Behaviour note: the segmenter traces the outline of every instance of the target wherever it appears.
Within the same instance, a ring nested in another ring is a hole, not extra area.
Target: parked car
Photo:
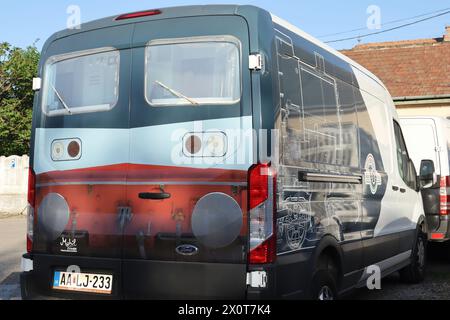
[[[425,218],[414,167],[409,157],[391,97],[382,82],[363,67],[274,15],[254,6],[194,6],[152,10],[101,19],[84,25],[78,30],[64,30],[53,35],[44,45],[35,91],[29,195],[27,246],[21,282],[23,298],[48,297],[114,299],[247,299],[288,298],[335,299],[351,289],[365,284],[373,265],[379,266],[382,276],[400,270],[404,279],[414,283],[423,280],[425,265]]]
[[[450,120],[444,118],[428,116],[416,116],[414,117],[401,117],[400,121],[405,135],[405,139],[412,159],[417,169],[422,166],[426,171],[421,174],[428,174],[433,180],[432,186],[422,191],[424,208],[427,219],[428,231],[428,236],[429,240],[442,242],[450,239],[450,225],[449,221],[450,207]]]

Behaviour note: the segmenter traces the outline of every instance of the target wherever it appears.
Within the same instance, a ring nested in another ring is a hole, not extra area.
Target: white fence
[[[27,205],[27,189],[28,179],[29,157],[25,155],[21,157],[19,156],[3,157],[5,156],[0,157],[0,215],[24,214],[26,210],[25,209]]]

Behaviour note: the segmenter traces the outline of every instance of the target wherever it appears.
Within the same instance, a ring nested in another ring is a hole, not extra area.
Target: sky
[[[149,9],[183,5],[226,3],[252,4],[263,8],[290,22],[310,34],[323,41],[332,40],[380,31],[427,17],[431,15],[392,24],[388,23],[400,19],[405,19],[445,9],[450,7],[450,1],[434,0],[421,1],[401,0],[349,0],[343,1],[307,0],[266,0],[256,1],[236,0],[232,1],[222,0],[211,1],[207,0],[157,0],[153,1],[139,0],[114,1],[100,0],[45,0],[41,1],[19,0],[5,0],[0,13],[0,42],[8,42],[17,47],[25,47],[34,43],[40,49],[48,37],[53,33],[67,27],[67,21],[70,15],[66,12],[71,4],[80,7],[81,23],[117,14]],[[360,39],[361,43],[439,37],[443,36],[446,25],[450,25],[450,13],[442,16],[407,27],[392,31]],[[351,48],[359,43],[357,39],[328,44],[337,49]],[[326,35],[360,28],[357,32],[328,36]]]

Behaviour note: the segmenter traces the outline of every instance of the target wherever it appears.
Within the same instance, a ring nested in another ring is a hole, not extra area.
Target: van
[[[445,118],[430,116],[413,116],[409,117],[401,117],[400,122],[405,134],[405,140],[409,150],[412,159],[417,170],[424,164],[428,164],[425,168],[435,172],[433,179],[433,185],[429,188],[422,191],[423,204],[427,220],[428,230],[428,239],[432,241],[442,242],[450,239],[450,224],[448,219],[450,212],[450,124],[450,120]]]
[[[27,299],[47,297],[109,299],[237,299],[302,298],[330,300],[364,284],[377,267],[381,276],[400,270],[404,279],[414,283],[423,279],[425,264],[425,219],[414,168],[405,145],[392,99],[380,80],[361,66],[267,11],[251,6],[215,5],[168,8],[121,15],[83,24],[80,30],[64,30],[50,37],[43,49],[35,91],[30,177],[27,246],[21,278],[22,296]]]

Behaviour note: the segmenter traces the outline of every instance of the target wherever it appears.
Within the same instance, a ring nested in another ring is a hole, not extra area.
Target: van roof
[[[236,5],[195,5],[191,6],[184,6],[161,8],[153,8],[147,10],[160,10],[161,14],[122,20],[114,20],[123,13],[112,16],[83,23],[79,29],[65,29],[55,33],[50,39],[54,40],[76,34],[109,27],[124,25],[140,22],[155,20],[168,19],[180,17],[211,15],[231,15],[236,14],[240,6]]]
[[[192,5],[190,6],[183,6],[160,8],[153,8],[147,10],[160,10],[162,14],[141,17],[137,18],[121,20],[114,20],[121,14],[83,23],[79,29],[65,29],[55,33],[49,38],[44,46],[44,50],[52,41],[72,35],[99,29],[148,21],[194,16],[219,15],[240,15],[245,11],[244,8],[267,12],[266,10],[252,5]],[[371,72],[356,62],[329,46],[308,34],[292,24],[272,14],[271,15],[273,21],[277,23],[310,41],[358,69],[379,84],[384,90],[388,91],[380,79]]]
[[[319,40],[308,34],[296,26],[285,20],[277,16],[272,14],[272,18],[274,22],[291,31],[313,43],[319,47],[333,54],[342,60],[349,64],[363,73],[379,84],[384,90],[388,91],[386,87],[380,79],[370,71],[355,61],[333,48]]]

